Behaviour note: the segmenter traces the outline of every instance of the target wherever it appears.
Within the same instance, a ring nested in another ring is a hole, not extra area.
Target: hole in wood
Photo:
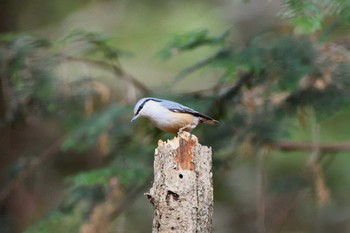
[[[181,178],[182,180],[183,176],[182,174],[181,174],[179,174],[179,178]]]
[[[172,200],[170,198],[171,196],[174,201],[178,201],[179,197],[180,196],[176,193],[169,190],[168,189],[166,197],[166,201],[167,205],[170,205],[170,201]]]
[[[175,227],[171,227],[171,230],[175,230]]]

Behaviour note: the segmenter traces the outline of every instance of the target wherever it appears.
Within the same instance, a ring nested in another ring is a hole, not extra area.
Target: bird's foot
[[[179,129],[178,134],[178,135],[180,134],[184,131],[188,131],[190,134],[190,138],[192,137],[192,133],[193,129],[197,126],[196,125],[188,124],[190,125],[185,125],[185,126]]]

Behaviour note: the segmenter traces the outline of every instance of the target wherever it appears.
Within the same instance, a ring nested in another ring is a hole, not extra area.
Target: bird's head
[[[133,122],[141,116],[147,116],[148,110],[147,112],[147,107],[150,103],[155,102],[160,102],[161,100],[153,98],[147,97],[139,100],[136,104],[134,108],[134,115],[131,121]]]

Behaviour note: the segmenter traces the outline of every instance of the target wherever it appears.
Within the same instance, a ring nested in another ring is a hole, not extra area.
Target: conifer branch
[[[282,151],[288,152],[295,151],[299,151],[310,152],[314,150],[315,146],[319,149],[320,153],[335,153],[339,152],[350,151],[350,141],[348,142],[334,143],[320,143],[315,145],[314,143],[310,142],[304,142],[284,141],[275,141],[267,144],[273,149],[276,149]]]

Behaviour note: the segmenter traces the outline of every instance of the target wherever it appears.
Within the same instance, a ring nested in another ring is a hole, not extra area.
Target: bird
[[[155,126],[161,130],[170,133],[176,133],[184,131],[192,132],[193,129],[200,123],[205,123],[211,125],[218,123],[218,121],[204,114],[183,105],[172,101],[154,98],[152,97],[147,97],[139,100],[136,104],[134,108],[134,115],[131,121],[132,122],[140,117],[144,117],[149,119],[152,123]]]

